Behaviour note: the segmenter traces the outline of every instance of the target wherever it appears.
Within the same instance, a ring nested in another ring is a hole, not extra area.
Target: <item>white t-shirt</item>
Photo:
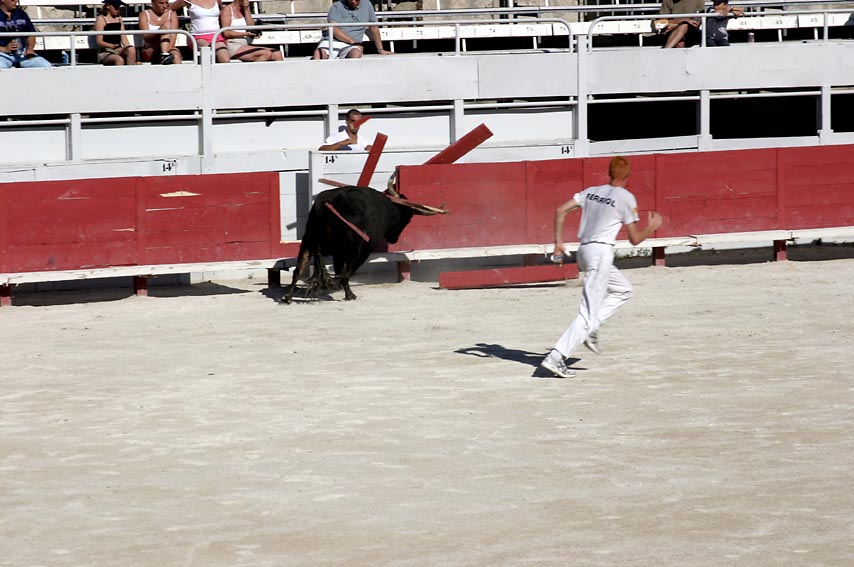
[[[325,145],[335,144],[348,139],[349,135],[346,129],[342,129],[328,137],[325,141]],[[366,146],[370,144],[368,140],[360,134],[357,134],[357,143],[354,145],[350,145],[342,147],[341,150],[354,150],[365,151],[367,150]]]
[[[579,240],[582,244],[592,242],[615,244],[617,235],[622,225],[639,221],[636,199],[633,194],[624,188],[607,185],[588,187],[575,195],[574,200],[582,207],[582,218],[578,233]]]

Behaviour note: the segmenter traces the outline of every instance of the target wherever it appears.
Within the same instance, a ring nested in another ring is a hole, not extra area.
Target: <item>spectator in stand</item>
[[[702,23],[700,18],[667,19],[662,32],[666,35],[664,48],[689,47],[699,43]],[[660,14],[666,15],[675,14],[691,14],[705,11],[704,0],[662,0]]]
[[[97,61],[104,65],[137,65],[136,49],[126,35],[96,35],[95,39],[98,50]],[[94,31],[126,31],[121,14],[122,8],[127,5],[121,0],[105,0],[104,5],[96,19],[94,27]]]
[[[325,140],[325,144],[319,147],[319,151],[346,151],[351,150],[366,151],[370,151],[372,146],[364,137],[359,135],[359,133],[362,117],[362,113],[355,109],[350,109],[346,116],[345,125],[341,126],[337,132],[331,135]]]
[[[155,34],[143,34],[142,59],[153,64],[169,65],[175,63],[182,63],[182,56],[180,51],[176,46],[177,34]],[[177,13],[169,9],[169,0],[152,0],[149,8],[139,14],[139,29],[145,31],[168,30],[179,30],[179,23]]]
[[[728,3],[728,0],[713,0],[713,7],[708,10],[713,15],[706,18],[706,42],[707,46],[729,46],[727,24],[730,18],[743,16],[743,10],[737,7],[731,8]]]
[[[366,30],[371,37],[380,55],[387,55],[393,53],[384,49],[378,26],[374,25],[365,25],[369,22],[376,22],[375,10],[369,0],[336,0],[328,11],[327,20],[331,23],[349,23],[354,25],[333,28],[332,58],[360,58],[363,54],[362,43]],[[329,50],[329,39],[324,31],[324,37],[314,52],[313,59],[326,59],[330,57]]]
[[[19,37],[0,37],[0,69],[6,69],[14,67],[27,68],[48,68],[52,66],[47,60],[36,54],[34,50],[35,42],[35,36],[23,36]],[[32,32],[36,31],[29,17],[25,11],[18,7],[18,0],[1,0],[0,5],[0,32]]]
[[[248,62],[267,61],[283,61],[283,56],[280,51],[265,47],[252,45],[252,41],[261,35],[261,31],[239,30],[230,30],[223,33],[226,40],[229,55],[231,60],[239,60]],[[221,17],[221,24],[223,28],[230,26],[242,27],[255,25],[249,5],[249,0],[235,0],[224,7]]]
[[[200,47],[210,46],[216,33],[221,27],[221,20],[222,4],[221,0],[174,0],[169,6],[172,11],[177,11],[186,7],[190,17],[190,32]],[[230,58],[224,37],[220,34],[214,47],[217,63],[227,63]]]

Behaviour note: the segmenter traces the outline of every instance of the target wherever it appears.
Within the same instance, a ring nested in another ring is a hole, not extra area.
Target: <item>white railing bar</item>
[[[24,32],[20,31],[12,32],[4,32],[0,33],[0,37],[66,37],[71,38],[69,50],[70,54],[70,66],[76,66],[76,55],[77,47],[73,38],[79,37],[89,37],[101,35],[115,36],[118,35],[143,35],[156,34],[160,35],[171,34],[180,34],[188,37],[188,45],[193,48],[194,53],[198,51],[196,40],[188,31],[184,30],[110,30],[96,31],[68,30],[69,31],[47,32]]]
[[[811,90],[807,91],[781,92],[742,93],[744,94],[734,93],[710,93],[710,98],[730,99],[733,98],[779,98],[805,96],[817,96],[821,94],[821,90]]]
[[[602,22],[613,21],[669,19],[705,19],[718,16],[713,13],[690,13],[686,14],[654,14],[654,18],[649,15],[603,16],[591,21],[587,31],[580,34],[592,37],[599,33],[606,34],[610,32],[596,32],[596,26]],[[789,10],[782,12],[774,12],[772,16],[809,15],[816,15],[821,14],[823,18],[823,41],[829,41],[828,32],[829,28],[827,15],[839,13],[848,14],[852,13],[852,9],[822,9],[818,10]],[[742,18],[769,16],[768,12],[745,12]],[[706,38],[705,33],[701,33],[701,45],[705,47]],[[592,40],[588,46],[588,51],[593,51]]]
[[[230,26],[217,30],[212,39],[213,46],[226,31],[238,30],[283,31],[291,30],[322,29],[326,30],[330,53],[331,53],[332,29],[336,27],[352,27],[353,23],[336,23],[327,22],[314,24],[285,24],[242,26]],[[508,25],[521,25],[517,22],[506,20],[446,20],[438,22],[407,22],[399,21],[382,23],[382,27],[421,27],[425,25],[438,26],[455,26],[455,55],[460,55],[461,26]],[[551,23],[564,25],[569,35],[570,25],[566,20],[559,18],[538,18],[525,22]],[[375,21],[371,22],[364,22],[359,25],[367,26],[379,26],[380,22]],[[215,50],[212,50],[211,58],[215,63]]]

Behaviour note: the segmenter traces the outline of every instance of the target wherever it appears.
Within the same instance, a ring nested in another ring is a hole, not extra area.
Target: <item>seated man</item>
[[[680,18],[678,19],[668,19],[664,29],[666,36],[664,48],[685,47],[698,44],[700,39],[701,18]],[[692,14],[704,11],[704,0],[662,0],[660,14]]]
[[[45,59],[35,53],[35,36],[22,36],[20,37],[0,37],[0,69],[7,69],[15,66],[23,68],[48,68],[52,65]],[[0,5],[0,32],[32,32],[36,31],[29,17],[25,11],[18,7],[18,0],[1,0]]]
[[[356,25],[333,28],[332,58],[360,58],[363,53],[362,42],[367,28],[379,54],[384,55],[390,54],[392,52],[384,50],[378,26],[374,25],[367,26],[366,23],[376,21],[376,15],[370,0],[336,0],[328,12],[327,21],[331,23],[355,23]],[[326,31],[324,36],[314,53],[313,60],[330,58],[329,49],[329,42]]]
[[[367,143],[366,139],[358,134],[362,117],[362,113],[355,109],[352,109],[347,112],[345,125],[340,127],[338,132],[331,135],[325,140],[325,144],[319,147],[319,151],[345,151],[349,150],[370,151],[372,145]]]

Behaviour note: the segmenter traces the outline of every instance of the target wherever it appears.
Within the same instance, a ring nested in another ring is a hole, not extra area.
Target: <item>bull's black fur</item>
[[[314,274],[307,282],[310,291],[315,294],[321,289],[334,289],[334,283],[323,263],[322,256],[332,256],[336,278],[344,290],[346,300],[356,299],[356,295],[350,289],[349,280],[352,275],[367,259],[370,253],[384,242],[396,243],[414,214],[412,208],[394,202],[384,193],[365,187],[348,186],[324,191],[318,195],[309,213],[305,233],[302,240],[292,282],[281,302],[291,303],[298,280],[308,264],[309,258],[313,256]],[[342,216],[369,236],[367,242],[328,208],[325,203],[330,203]]]

